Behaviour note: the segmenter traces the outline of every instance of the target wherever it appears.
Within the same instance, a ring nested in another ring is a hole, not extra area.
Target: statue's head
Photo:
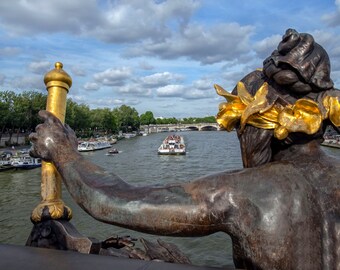
[[[216,84],[215,88],[218,94],[226,98],[227,102],[220,104],[219,112],[217,116],[217,122],[224,128],[229,131],[236,128],[240,139],[243,160],[246,167],[256,166],[270,161],[273,154],[291,145],[305,143],[314,140],[322,139],[323,131],[325,124],[330,123],[337,127],[340,127],[340,91],[334,90],[332,81],[330,77],[330,62],[327,53],[320,45],[316,43],[311,35],[299,33],[292,29],[288,29],[279,44],[277,49],[264,61],[262,71],[258,70],[249,74],[242,79],[231,94]]]
[[[264,61],[263,68],[264,74],[269,78],[275,81],[278,85],[283,85],[293,93],[299,96],[307,94],[311,92],[319,92],[333,88],[333,82],[330,77],[330,61],[327,53],[319,44],[315,42],[313,37],[309,34],[303,33],[299,33],[293,29],[288,29],[284,35],[276,50]]]

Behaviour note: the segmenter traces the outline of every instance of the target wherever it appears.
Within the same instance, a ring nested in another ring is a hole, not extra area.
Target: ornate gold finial
[[[42,202],[32,211],[31,220],[34,222],[38,222],[50,219],[64,219],[69,220],[72,216],[72,212],[70,208],[64,204],[64,203],[61,199],[62,194],[61,183],[61,177],[52,163],[43,161],[42,163],[41,186],[41,194]],[[64,124],[66,109],[67,93],[72,84],[72,78],[62,69],[64,65],[60,62],[56,62],[54,69],[50,71],[45,75],[44,80],[48,94],[46,108],[47,111],[52,112]]]
[[[47,73],[44,78],[44,82],[46,86],[47,89],[53,86],[65,88],[68,92],[69,89],[72,85],[72,79],[69,75],[68,73],[63,70],[63,65],[60,61],[55,63],[55,68]]]

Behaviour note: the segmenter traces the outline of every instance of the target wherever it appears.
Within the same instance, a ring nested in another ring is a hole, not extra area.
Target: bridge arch
[[[215,126],[207,125],[209,126],[203,126],[199,129],[202,131],[216,131],[219,129]]]

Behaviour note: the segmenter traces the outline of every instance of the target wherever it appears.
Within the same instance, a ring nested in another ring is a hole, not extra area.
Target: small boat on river
[[[119,154],[119,153],[118,149],[114,148],[109,150],[108,151],[106,154],[108,156],[112,156],[118,154]]]
[[[158,149],[158,154],[161,155],[185,155],[186,153],[186,149],[183,137],[178,135],[169,135],[164,139],[162,143]]]
[[[80,152],[84,152],[100,150],[112,147],[110,143],[111,142],[105,141],[85,141],[78,144],[78,151]]]
[[[332,135],[325,137],[323,143],[321,145],[329,147],[338,148],[340,149],[340,135]]]

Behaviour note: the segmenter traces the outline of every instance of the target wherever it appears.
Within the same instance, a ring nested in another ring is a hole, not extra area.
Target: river
[[[168,133],[157,133],[119,141],[115,146],[122,153],[112,156],[105,156],[106,150],[84,153],[86,157],[95,163],[117,174],[129,183],[139,185],[157,184],[189,181],[200,176],[226,170],[242,168],[242,164],[238,140],[235,132],[213,131],[190,131],[178,133],[184,137],[187,147],[187,156],[157,156],[157,148]],[[102,223],[95,220],[74,203],[67,191],[63,187],[63,199],[66,205],[71,206],[73,213],[72,224],[84,235],[102,240],[106,239],[113,235],[129,235],[135,238],[142,237],[148,240],[153,240],[160,238],[165,241],[174,243],[197,265],[205,265],[221,267],[234,264],[232,262],[231,241],[228,235],[219,233],[204,237],[181,238],[177,237],[162,237],[144,234]],[[30,217],[31,212],[40,201],[40,168],[27,171],[8,171],[0,173],[0,243],[24,245],[32,228]],[[340,157],[340,149],[323,148],[331,155]]]

